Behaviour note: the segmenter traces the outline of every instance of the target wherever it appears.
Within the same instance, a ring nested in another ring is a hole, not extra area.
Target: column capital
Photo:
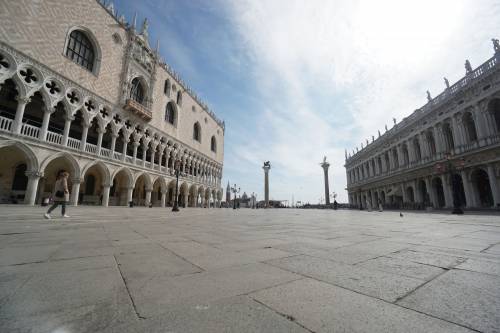
[[[44,174],[43,172],[35,171],[26,171],[25,174],[28,178],[40,178],[44,176]]]
[[[23,96],[19,96],[19,95],[15,97],[16,101],[20,104],[26,104],[30,102],[31,101],[31,97]]]

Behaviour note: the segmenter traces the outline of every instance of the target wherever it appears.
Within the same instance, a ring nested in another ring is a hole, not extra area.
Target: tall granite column
[[[263,169],[265,173],[265,208],[268,208],[269,206],[269,178],[268,174],[271,167],[269,162],[265,162],[263,168]]]
[[[325,193],[325,202],[327,206],[330,205],[329,189],[328,170],[328,169],[330,165],[326,160],[326,156],[324,160],[321,164],[321,168],[322,167],[324,171],[324,175]]]

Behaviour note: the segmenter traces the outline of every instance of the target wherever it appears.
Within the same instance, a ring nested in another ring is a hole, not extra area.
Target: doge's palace
[[[150,45],[147,20],[138,23],[135,17],[130,23],[117,15],[113,7],[94,0],[73,1],[63,0],[25,1],[0,1],[0,203],[23,203],[34,205],[51,196],[57,172],[64,169],[70,173],[71,204],[124,205],[131,201],[138,205],[164,206],[173,204],[175,193],[175,160],[180,162],[179,201],[181,206],[198,207],[214,207],[219,205],[222,198],[221,180],[223,167],[224,137],[225,125],[160,57],[158,42]]]
[[[465,63],[465,76],[452,85],[444,78],[445,90],[434,98],[427,92],[428,102],[386,132],[363,143],[361,149],[346,155],[347,190],[350,204],[358,208],[382,206],[393,208],[423,209],[428,208],[445,208],[460,206],[468,208],[498,208],[500,204],[500,50],[499,40],[493,39],[493,56],[475,69],[467,59]]]

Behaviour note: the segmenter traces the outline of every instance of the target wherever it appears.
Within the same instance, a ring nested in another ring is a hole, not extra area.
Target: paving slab
[[[483,332],[498,332],[500,327],[500,278],[496,276],[460,270],[452,270],[435,279],[398,302],[398,304],[421,312]]]
[[[393,274],[378,270],[368,269],[361,267],[302,255],[287,258],[268,261],[268,264],[305,276],[313,278],[378,298],[393,302],[405,295],[425,282],[422,280],[395,274]]]
[[[424,333],[433,332],[472,332],[472,331],[454,324],[419,313],[373,298],[319,281],[308,279],[303,279],[250,294],[249,296],[271,308],[285,315],[313,332],[365,332],[369,333],[384,332],[420,332]]]

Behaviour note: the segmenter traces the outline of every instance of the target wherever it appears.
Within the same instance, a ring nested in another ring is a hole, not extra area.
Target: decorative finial
[[[364,147],[362,141],[361,143],[361,151]]]
[[[396,124],[396,118],[393,118],[393,122],[395,126]]]
[[[466,74],[468,75],[469,74],[473,72],[471,71],[473,71],[469,60],[466,60],[465,63]]]
[[[142,29],[141,33],[145,38],[147,41],[148,35],[148,21],[146,17],[143,22]]]
[[[106,9],[114,16],[115,14],[114,9],[114,5],[112,1],[106,6]]]
[[[345,158],[347,159],[348,158],[348,154],[346,148],[345,150]]]
[[[368,147],[369,143],[369,140],[367,138],[366,140],[366,144]]]
[[[379,129],[378,131],[378,137],[382,136],[381,135],[381,133]]]
[[[159,55],[160,45],[160,41],[161,40],[157,39],[156,50],[156,54]]]
[[[120,14],[119,20],[120,24],[125,25],[126,21],[125,22],[125,18],[123,14],[121,16]]]
[[[497,39],[493,38],[492,40],[493,46],[495,53],[495,54],[500,52],[500,44],[499,39]]]
[[[132,30],[134,30],[135,32],[136,28],[137,14],[137,12],[135,12],[134,15],[132,25]]]
[[[372,142],[376,141],[375,140],[374,135],[372,135]]]
[[[443,79],[444,79],[445,85],[448,90],[450,87],[450,85],[448,80],[445,76]]]
[[[428,89],[426,92],[427,96],[427,98],[428,102],[432,101],[432,98],[430,93]]]
[[[385,126],[385,131],[388,131],[388,127],[386,123]]]

